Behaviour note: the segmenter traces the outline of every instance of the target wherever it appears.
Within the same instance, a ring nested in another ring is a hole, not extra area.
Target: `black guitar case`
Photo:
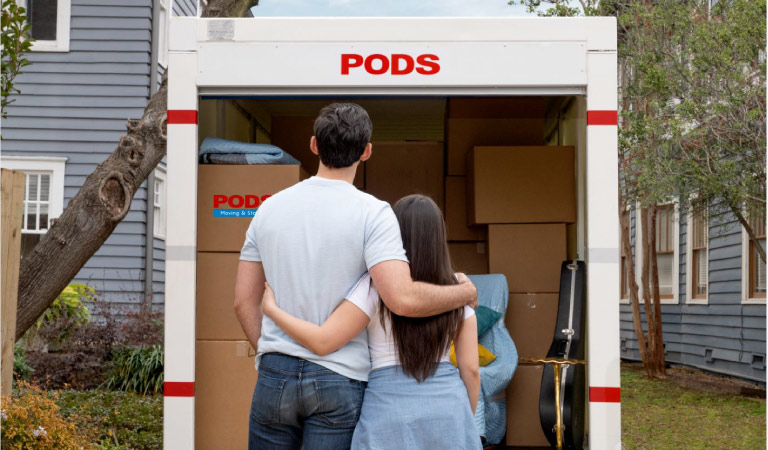
[[[585,335],[586,304],[585,287],[586,278],[585,269],[585,262],[573,260],[562,263],[558,310],[554,339],[546,358],[583,360],[585,356]],[[569,365],[562,368],[561,381],[561,406],[563,426],[563,449],[581,449],[583,444],[586,399],[585,390],[585,365]],[[541,427],[550,443],[554,448],[557,444],[554,375],[553,364],[546,364],[543,371],[539,406]]]

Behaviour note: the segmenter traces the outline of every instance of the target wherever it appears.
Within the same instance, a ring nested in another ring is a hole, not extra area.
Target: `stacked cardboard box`
[[[505,322],[516,345],[520,357],[545,358],[553,337],[556,318],[561,264],[567,257],[567,224],[576,221],[575,194],[575,164],[573,147],[529,146],[476,146],[467,153],[467,223],[487,225],[488,265],[489,272],[505,274],[509,285],[510,295]],[[507,445],[529,447],[549,445],[539,423],[538,412],[542,370],[541,366],[520,366],[507,391]]]
[[[198,234],[196,312],[195,394],[196,406],[195,411],[196,449],[239,449],[247,447],[247,430],[248,413],[257,375],[254,365],[255,353],[242,330],[233,308],[235,279],[239,256],[252,215],[266,197],[292,185],[307,176],[300,166],[224,165],[200,165],[198,172]]]

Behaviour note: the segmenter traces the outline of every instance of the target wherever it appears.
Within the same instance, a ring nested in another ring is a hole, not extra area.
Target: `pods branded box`
[[[253,216],[260,204],[270,196],[297,183],[307,177],[306,172],[298,165],[200,165],[198,171],[197,226],[197,250],[204,252],[240,252],[245,240],[245,234]]]
[[[247,340],[234,311],[234,296],[235,280],[239,259],[239,253],[225,253],[199,252],[197,258],[197,290],[196,315],[199,319],[196,323],[196,338],[204,340]]]

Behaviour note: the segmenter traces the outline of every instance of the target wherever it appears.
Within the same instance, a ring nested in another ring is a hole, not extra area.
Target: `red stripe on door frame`
[[[620,403],[620,387],[589,387],[589,401],[593,403],[597,402],[612,403]]]
[[[194,110],[167,110],[167,124],[198,124],[198,111]]]
[[[164,396],[169,397],[194,397],[195,393],[195,382],[164,382]]]
[[[594,111],[587,111],[587,125],[618,125],[618,114],[616,110],[596,110]]]

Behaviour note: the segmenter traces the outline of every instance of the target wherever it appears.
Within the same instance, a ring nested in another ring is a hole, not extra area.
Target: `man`
[[[366,331],[362,332],[339,350],[321,357],[299,345],[286,335],[267,317],[263,321],[260,307],[265,281],[269,282],[282,309],[299,318],[319,324],[325,321],[361,276],[369,271],[382,299],[394,314],[415,317],[429,316],[476,303],[476,289],[464,275],[456,286],[438,286],[412,281],[395,214],[388,204],[356,189],[352,184],[359,163],[371,157],[371,122],[365,110],[357,104],[343,103],[324,107],[315,122],[310,148],[321,159],[317,175],[280,192],[264,202],[252,220],[240,258],[236,283],[235,311],[248,338],[257,350],[258,381],[253,395],[249,426],[249,449],[339,449],[348,448],[359,414],[370,366]]]

